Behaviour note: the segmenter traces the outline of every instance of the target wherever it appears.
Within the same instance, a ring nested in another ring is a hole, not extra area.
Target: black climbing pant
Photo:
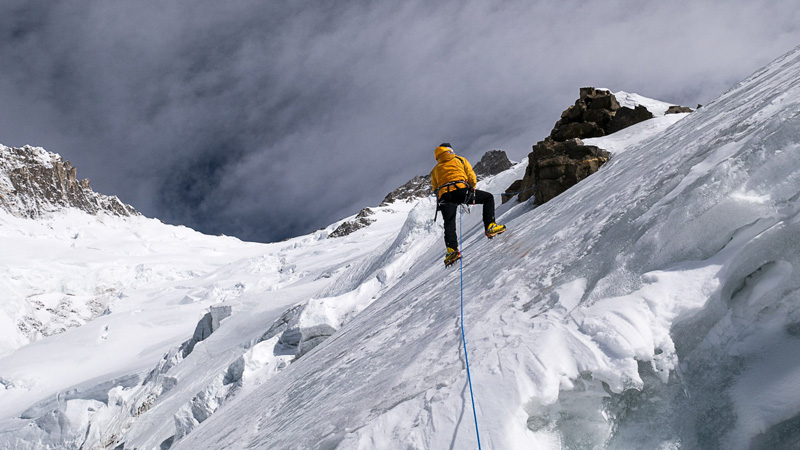
[[[463,188],[443,194],[439,199],[438,206],[442,214],[444,221],[444,238],[446,246],[454,249],[458,249],[458,240],[455,221],[458,205],[463,204],[473,204],[472,190]],[[474,190],[474,203],[483,205],[482,215],[485,230],[495,220],[495,214],[494,199],[493,195],[487,192],[479,190]]]

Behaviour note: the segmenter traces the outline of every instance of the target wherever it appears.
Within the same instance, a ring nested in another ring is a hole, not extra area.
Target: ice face
[[[56,222],[31,226],[3,218],[4,243],[23,254],[28,233],[59,250],[59,265],[28,256],[30,271],[20,272],[18,261],[0,254],[12,275],[4,279],[18,289],[42,269],[66,288],[85,287],[85,279],[69,280],[65,262],[105,267],[104,279],[122,281],[122,295],[107,314],[56,338],[44,339],[0,360],[0,397],[5,413],[0,442],[14,442],[32,431],[24,442],[61,445],[55,424],[70,422],[85,445],[123,445],[127,448],[474,448],[476,436],[470,410],[458,307],[463,286],[465,309],[464,322],[482,441],[489,448],[737,448],[790,446],[797,441],[800,367],[795,357],[800,335],[800,250],[800,118],[800,50],[791,52],[694,114],[642,123],[632,133],[599,138],[592,144],[609,147],[615,156],[601,170],[542,207],[511,203],[498,207],[497,216],[510,230],[488,242],[476,212],[460,216],[464,273],[442,269],[441,225],[432,223],[433,205],[429,199],[374,208],[374,224],[339,239],[324,239],[335,227],[283,243],[260,245],[209,237],[136,219],[105,219],[102,225],[71,217],[70,227]],[[212,306],[230,306],[231,313],[182,360],[177,352]],[[525,169],[518,166],[478,186],[498,194]],[[156,373],[140,383],[118,382],[118,373]],[[19,421],[11,418],[26,409],[31,413]],[[79,238],[63,244],[80,227]],[[307,348],[300,355],[305,329]]]

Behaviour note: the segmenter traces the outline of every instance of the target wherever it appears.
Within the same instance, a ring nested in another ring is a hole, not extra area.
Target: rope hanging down
[[[460,260],[460,281],[461,287],[460,291],[461,301],[461,319],[460,319],[462,339],[469,386],[476,431],[476,435],[478,444],[478,449],[481,450],[480,438],[476,410],[468,359],[464,327],[464,305],[463,288],[464,284],[463,279],[463,256]],[[463,249],[462,238],[462,231],[461,220],[463,213],[459,212],[459,248]]]

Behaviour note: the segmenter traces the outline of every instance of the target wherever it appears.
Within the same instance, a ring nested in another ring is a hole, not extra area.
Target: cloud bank
[[[691,107],[711,100],[760,67],[800,43],[800,12],[793,1],[733,1],[722,7],[713,1],[677,2],[506,1],[380,2],[369,1],[223,2],[208,1],[66,2],[7,0],[0,8],[0,142],[9,145],[38,144],[71,160],[99,193],[115,194],[147,215],[209,233],[234,235],[247,240],[270,241],[305,233],[379,202],[391,189],[432,168],[434,146],[443,141],[451,142],[459,153],[476,160],[486,150],[503,149],[518,161],[547,134],[561,111],[575,100],[580,86],[596,86],[628,91]]]

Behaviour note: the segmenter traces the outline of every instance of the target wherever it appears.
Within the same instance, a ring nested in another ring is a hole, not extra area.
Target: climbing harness
[[[464,300],[463,289],[464,285],[463,278],[463,257],[459,260],[460,264],[460,281],[461,287],[460,291],[461,303],[460,301],[461,317],[460,322],[466,369],[472,405],[473,415],[475,423],[476,432],[476,436],[478,444],[478,449],[481,450],[480,438],[476,410],[472,384],[471,379],[464,328]],[[464,214],[459,214],[459,248],[463,248],[462,239],[462,228],[461,219]]]
[[[528,192],[535,189],[539,185],[534,185],[533,187],[519,191],[511,192],[506,192],[495,194],[490,194],[496,196],[513,196],[521,193]],[[437,196],[438,198],[438,193],[439,189],[449,186],[454,186],[457,184],[467,184],[462,181],[453,181],[455,182],[450,182],[443,185],[439,188],[433,191],[432,196]],[[472,198],[474,201],[474,188],[472,188]]]
[[[441,185],[434,190],[434,194],[437,196],[439,195],[439,191],[444,188],[448,188],[447,192],[451,192],[454,190],[449,187],[455,187],[457,191],[459,183],[465,187],[470,187],[469,182],[462,180],[457,180],[455,181],[451,181]]]
[[[464,184],[467,186],[468,192],[463,203],[458,203],[459,207],[462,212],[466,210],[466,213],[470,213],[470,206],[475,206],[475,189],[469,186],[470,185],[463,181],[454,181],[445,184],[436,189],[431,196],[437,196],[436,212],[435,210],[434,223],[438,216],[439,208],[441,204],[450,203],[448,202],[442,202],[438,197],[438,193],[439,189],[449,186],[456,186],[456,184]]]

